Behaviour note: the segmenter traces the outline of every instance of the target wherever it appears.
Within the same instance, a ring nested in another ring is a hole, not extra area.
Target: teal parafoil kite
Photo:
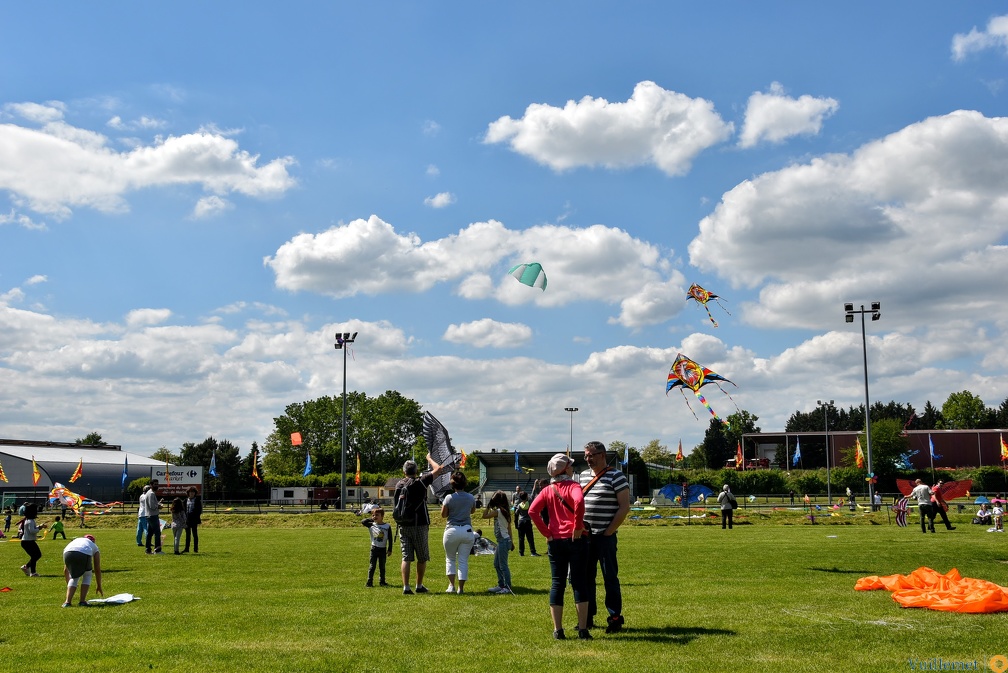
[[[535,262],[530,262],[516,265],[509,270],[509,274],[515,278],[521,283],[531,287],[537,287],[544,291],[547,285],[547,280],[546,275],[539,263]]]

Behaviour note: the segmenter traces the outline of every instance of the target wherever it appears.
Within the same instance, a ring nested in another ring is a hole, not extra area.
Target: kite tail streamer
[[[726,426],[730,426],[727,421],[719,417],[709,404],[703,395],[698,391],[694,394],[715,419],[721,422]]]
[[[687,404],[688,408],[690,408],[691,413],[693,413],[695,419],[698,420],[698,418],[692,408],[687,397],[686,397],[684,392],[680,387],[680,392],[681,392]]]
[[[738,411],[741,412],[741,410],[735,402],[734,400],[728,391],[721,387],[720,384],[715,383],[715,384],[733,403]]]
[[[704,307],[708,314],[709,318],[712,323],[714,327],[718,327],[718,323],[717,322],[713,317],[705,302]]]

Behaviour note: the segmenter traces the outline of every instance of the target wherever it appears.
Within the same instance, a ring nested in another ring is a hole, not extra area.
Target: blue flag
[[[795,452],[793,456],[792,463],[793,466],[797,466],[801,458],[800,447],[800,437],[796,443],[796,448]]]
[[[218,477],[216,468],[215,453],[215,449],[212,454],[211,461],[209,468],[209,474],[214,477]]]
[[[519,462],[519,455],[517,451],[515,451],[515,458],[514,467],[515,471],[521,471],[521,468]]]
[[[303,477],[307,477],[308,475],[312,473],[312,467],[311,463],[310,452],[306,451],[306,465],[303,473]]]
[[[930,453],[932,460],[939,460],[943,457],[939,454],[936,454],[930,433],[929,435],[929,443]]]
[[[127,479],[128,471],[128,456],[124,458],[124,467],[122,475],[122,489],[125,490],[125,483]]]
[[[625,445],[624,451],[624,455],[622,463],[624,467],[628,464],[629,460],[629,447]]]

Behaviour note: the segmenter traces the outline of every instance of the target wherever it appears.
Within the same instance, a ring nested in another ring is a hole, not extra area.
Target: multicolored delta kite
[[[731,313],[718,301],[719,296],[708,291],[699,285],[694,283],[689,289],[686,298],[695,300],[699,304],[703,306],[707,312],[710,320],[715,327],[718,327],[718,323],[713,317],[707,305],[709,301],[713,299],[730,317]]]
[[[538,262],[531,262],[516,265],[507,272],[521,283],[531,287],[537,287],[545,291],[547,284],[547,279],[542,267]]]
[[[699,389],[708,384],[713,384],[734,402],[730,395],[721,387],[720,382],[725,382],[735,386],[733,382],[707,368],[703,367],[680,352],[671,368],[667,378],[666,395],[675,387],[679,387],[682,394],[695,418],[697,418],[682,388],[688,388],[693,391],[697,398],[716,420],[721,421],[725,426],[729,425],[727,421],[721,419],[711,407]]]

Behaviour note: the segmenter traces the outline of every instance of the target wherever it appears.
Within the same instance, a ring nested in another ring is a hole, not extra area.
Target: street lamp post
[[[565,407],[565,411],[570,413],[570,437],[569,452],[573,454],[573,414],[578,411],[578,407]]]
[[[830,450],[828,428],[828,420],[827,409],[834,404],[834,400],[829,400],[827,404],[820,400],[817,400],[817,405],[823,407],[825,432],[826,440],[826,451],[827,487],[828,503],[832,506],[831,492],[830,469]]]
[[[358,333],[336,333],[335,349],[343,351],[343,378],[342,401],[341,462],[341,487],[340,508],[345,510],[347,493],[346,486],[347,423],[347,395],[346,391],[347,371],[347,361],[346,356],[349,343],[353,344]]]
[[[880,319],[880,302],[871,302],[871,309],[865,309],[863,303],[858,311],[854,309],[853,303],[844,303],[845,319],[847,323],[853,323],[855,314],[861,314],[865,389],[865,415],[866,437],[866,460],[868,475],[872,474],[871,434],[869,406],[868,373],[865,322],[865,313],[870,314],[872,322]],[[874,486],[869,478],[868,485],[868,494],[870,506],[874,504]]]

